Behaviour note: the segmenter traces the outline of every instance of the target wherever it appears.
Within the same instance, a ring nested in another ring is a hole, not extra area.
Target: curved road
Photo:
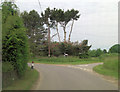
[[[97,63],[93,64],[77,65],[58,65],[42,64],[35,64],[35,69],[40,72],[40,79],[39,79],[34,87],[34,90],[118,90],[118,89],[117,85],[114,84],[106,80],[95,74],[92,70],[92,69],[94,66],[99,64],[100,63]]]

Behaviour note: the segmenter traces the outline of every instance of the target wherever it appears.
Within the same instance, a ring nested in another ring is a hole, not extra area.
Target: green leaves
[[[17,9],[16,5],[10,2],[6,2],[2,4],[3,9],[2,7],[3,14],[2,16],[6,18],[3,18],[3,22],[4,21],[2,25],[2,38],[3,36],[2,43],[2,49],[3,51],[2,56],[3,56],[2,60],[3,62],[7,62],[11,63],[11,64],[14,68],[15,72],[16,70],[19,77],[20,77],[24,74],[27,64],[29,52],[28,54],[28,44],[25,28],[23,24],[22,19],[18,16],[17,12],[16,8]]]
[[[3,2],[2,5],[2,16],[3,14],[2,18],[3,18],[2,22],[5,23],[5,22],[7,18],[7,17],[13,15],[11,16],[15,15],[18,15],[18,9],[16,5],[14,3],[10,2]]]
[[[32,56],[36,55],[34,56],[39,56],[41,46],[40,48],[40,46],[43,40],[44,41],[45,40],[45,36],[47,32],[46,31],[43,25],[45,24],[43,24],[44,22],[43,23],[44,18],[41,18],[39,14],[35,10],[31,10],[30,12],[23,11],[25,12],[21,13],[21,16],[24,22],[24,25],[27,29],[27,35],[29,40],[30,52]]]
[[[120,53],[120,44],[116,44],[112,46],[109,50],[110,53]]]

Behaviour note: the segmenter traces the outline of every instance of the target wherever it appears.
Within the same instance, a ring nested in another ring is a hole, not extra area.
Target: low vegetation
[[[101,74],[114,77],[114,78],[118,79],[118,54],[108,54],[101,56],[102,61],[103,59],[103,65],[99,65],[95,67],[94,68],[93,70]]]
[[[14,80],[10,80],[13,81],[10,83],[12,84],[7,87],[3,88],[3,90],[31,90],[31,89],[33,85],[37,80],[39,76],[39,74],[36,70],[32,70],[28,67],[26,71],[24,76],[23,76],[19,79]]]
[[[100,62],[99,58],[95,58],[93,57],[85,59],[79,59],[79,57],[75,57],[71,56],[65,57],[62,56],[58,57],[49,57],[51,58],[47,57],[41,57],[33,59],[32,58],[30,62],[34,61],[35,63],[39,63],[52,64],[74,64],[72,65],[79,64],[84,64],[93,63]]]

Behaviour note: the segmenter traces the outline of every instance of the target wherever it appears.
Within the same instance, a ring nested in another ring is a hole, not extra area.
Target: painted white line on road
[[[75,66],[66,66],[70,68],[78,69],[89,72],[93,72],[92,71],[91,69],[83,68]]]
[[[87,65],[76,65],[79,66],[89,66]]]

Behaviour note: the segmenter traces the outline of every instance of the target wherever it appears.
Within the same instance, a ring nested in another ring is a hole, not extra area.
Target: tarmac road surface
[[[101,63],[95,63],[93,64],[76,65],[60,65],[44,64],[35,64],[35,69],[40,73],[40,77],[36,84],[34,85],[33,89],[36,90],[118,90],[118,89],[117,85],[114,84],[106,80],[95,74],[92,70],[93,67],[99,64],[103,64]],[[30,66],[30,63],[29,64]]]

